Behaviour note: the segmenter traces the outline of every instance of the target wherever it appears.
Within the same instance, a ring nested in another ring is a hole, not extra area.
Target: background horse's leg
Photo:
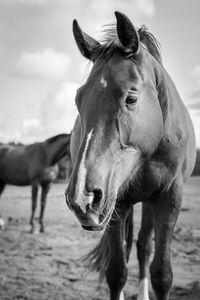
[[[139,263],[139,293],[137,299],[138,300],[149,300],[148,287],[148,280],[149,262],[149,258],[152,251],[152,237],[154,222],[153,218],[154,220],[153,210],[151,204],[148,202],[146,202],[142,204],[142,213],[141,228],[138,235],[137,248],[137,256]]]
[[[127,263],[129,256],[132,244],[133,232],[133,208],[125,211],[121,214],[119,219],[111,221],[109,230],[107,231],[109,242],[109,262],[108,267],[106,271],[106,277],[108,285],[110,289],[110,300],[120,300],[124,299],[122,290],[126,282],[127,278]]]
[[[3,192],[5,188],[5,183],[2,181],[0,181],[0,197]],[[0,229],[4,229],[4,221],[2,216],[0,213]]]
[[[44,212],[46,204],[46,201],[47,195],[49,191],[50,187],[50,183],[43,185],[42,186],[41,201],[40,218],[39,216],[40,231],[42,234],[45,230],[44,229],[44,225],[43,220]]]
[[[168,300],[171,287],[173,279],[173,275],[170,260],[170,251],[171,243],[173,232],[178,216],[180,210],[182,191],[182,184],[177,181],[172,186],[168,191],[163,192],[158,200],[153,203],[154,210],[155,214],[155,252],[153,261],[150,268],[152,286],[153,286],[157,299],[158,300]]]
[[[34,233],[35,228],[34,223],[34,218],[35,212],[37,205],[37,201],[38,189],[38,185],[39,184],[35,183],[33,184],[32,185],[32,211],[30,220],[31,230],[30,228],[30,233]]]

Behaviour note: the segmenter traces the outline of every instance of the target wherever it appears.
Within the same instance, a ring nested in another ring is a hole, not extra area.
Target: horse
[[[196,151],[194,129],[188,112],[177,91],[175,85],[163,66],[159,43],[146,26],[136,29],[129,18],[121,12],[115,12],[116,24],[109,24],[104,30],[104,36],[98,41],[82,31],[77,21],[73,20],[73,31],[75,40],[82,55],[93,63],[92,69],[85,84],[78,89],[75,100],[78,112],[71,138],[71,150],[73,165],[73,170],[65,194],[68,207],[75,214],[83,229],[94,231],[104,230],[101,240],[94,250],[89,253],[90,267],[105,274],[110,293],[110,300],[124,299],[123,291],[127,278],[127,265],[132,245],[133,221],[133,211],[134,203],[142,202],[142,220],[137,242],[137,256],[139,263],[139,291],[138,300],[149,300],[148,289],[148,277],[149,263],[151,281],[157,300],[168,300],[173,279],[172,268],[170,258],[170,249],[173,232],[180,210],[184,183],[190,175],[194,166]],[[152,246],[152,234],[154,230],[155,236],[155,250],[153,259],[150,265],[150,257]]]
[[[45,231],[43,219],[47,195],[49,191],[51,183],[57,178],[58,170],[57,162],[62,158],[70,155],[70,134],[60,134],[47,139],[43,142],[38,142],[27,145],[20,145],[0,144],[0,196],[5,188],[6,184],[9,184],[19,186],[26,186],[31,185],[32,189],[32,210],[30,220],[31,229],[29,233],[33,233],[35,230],[34,217],[37,204],[38,187],[40,185],[42,189],[41,196],[41,204],[39,220],[41,234]]]

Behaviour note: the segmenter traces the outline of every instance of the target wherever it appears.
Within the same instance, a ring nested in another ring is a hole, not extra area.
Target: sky
[[[0,0],[0,108],[0,141],[6,142],[11,141],[29,143],[39,140],[43,140],[55,134],[71,131],[77,114],[74,102],[76,90],[87,78],[89,71],[88,61],[82,57],[77,48],[72,33],[72,19],[77,19],[83,30],[93,37],[98,38],[103,25],[115,21],[114,11],[118,10],[126,14],[132,21],[135,26],[145,24],[160,42],[164,65],[174,82],[191,116],[195,129],[197,144],[200,148],[200,19],[200,0],[74,0]]]

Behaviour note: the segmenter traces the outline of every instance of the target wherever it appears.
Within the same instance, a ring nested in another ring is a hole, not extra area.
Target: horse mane
[[[160,44],[155,37],[148,29],[145,25],[142,25],[138,30],[138,32],[140,39],[141,44],[147,47],[148,52],[161,64],[162,64],[162,59],[160,47]]]
[[[60,134],[56,135],[45,140],[45,144],[46,143],[50,144],[55,142],[56,141],[61,138],[66,138],[71,136],[71,134]]]
[[[116,24],[115,23],[112,23],[105,25],[102,31],[103,35],[100,41],[101,41],[101,45],[95,50],[93,55],[95,60],[98,57],[103,57],[106,59],[108,59],[112,57],[114,53],[118,52],[124,55],[129,58],[133,58],[133,57],[130,52],[127,52],[120,43],[117,34],[116,28]],[[159,43],[155,37],[148,29],[145,25],[142,25],[137,31],[139,36],[141,45],[161,64],[162,64],[162,58],[160,49],[160,45]]]

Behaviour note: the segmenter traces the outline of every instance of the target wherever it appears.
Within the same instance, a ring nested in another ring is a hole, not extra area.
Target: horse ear
[[[73,22],[73,32],[75,40],[79,49],[83,56],[90,60],[92,60],[94,51],[100,46],[100,43],[82,31],[77,21],[75,19]]]
[[[135,54],[138,52],[139,48],[139,36],[136,29],[134,27],[132,23],[128,17],[122,13],[116,11],[115,14],[117,21],[117,32],[119,40],[123,47],[130,50]]]

